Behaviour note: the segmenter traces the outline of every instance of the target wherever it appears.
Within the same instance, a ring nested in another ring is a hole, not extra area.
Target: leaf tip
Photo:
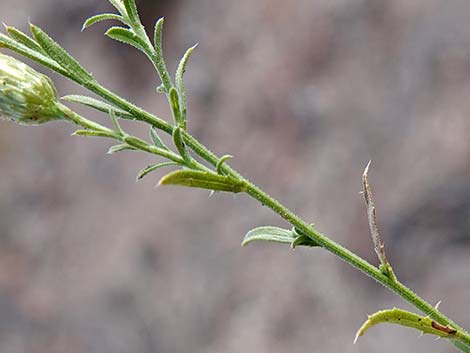
[[[34,36],[34,33],[38,31],[39,28],[35,25],[29,20],[28,19],[28,24],[31,32]]]
[[[372,160],[368,160],[370,161],[368,162],[363,173],[363,177],[367,177],[369,172],[370,167],[372,162]]]
[[[156,185],[156,187],[164,185],[168,185],[169,184],[167,178],[168,180],[167,176],[169,176],[168,175],[164,176],[160,179]]]
[[[254,242],[255,239],[249,238],[244,238],[242,242],[241,243],[241,247],[246,247],[250,244]]]
[[[113,28],[115,27],[112,27],[107,30],[106,31],[104,34],[104,35],[109,36],[111,35],[109,34],[113,32]]]
[[[165,18],[163,16],[159,18],[158,18],[156,22],[156,26],[161,27],[163,26]]]

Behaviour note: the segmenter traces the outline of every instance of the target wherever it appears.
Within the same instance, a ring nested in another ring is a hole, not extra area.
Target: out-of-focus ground
[[[470,6],[469,0],[400,0],[390,1],[342,0],[180,1],[140,1],[141,12],[149,30],[155,18],[166,15],[164,43],[168,62],[172,70],[188,45],[200,42],[186,73],[189,95],[190,131],[219,154],[234,154],[232,165],[330,236],[375,263],[359,182],[366,161],[373,160],[370,178],[375,194],[379,220],[389,257],[399,277],[432,303],[442,300],[441,309],[466,327],[470,327]],[[450,345],[399,327],[375,327],[353,347],[354,332],[370,312],[395,306],[410,308],[386,290],[322,250],[259,244],[240,249],[240,240],[251,227],[267,224],[283,225],[279,218],[247,197],[218,194],[209,199],[206,191],[175,188],[155,188],[157,173],[136,185],[135,173],[154,159],[138,153],[105,154],[110,142],[69,136],[74,128],[61,122],[30,129],[1,121],[0,130],[0,351],[7,353],[191,353],[410,352],[454,352]],[[88,16],[111,8],[106,1],[1,0],[0,20],[26,31],[28,19],[51,33],[107,86],[161,116],[170,116],[162,95],[155,94],[157,79],[141,53],[101,36],[110,23],[100,24],[80,34],[81,22]],[[61,95],[84,91],[53,75]],[[89,117],[106,121],[106,117],[74,106]],[[145,137],[145,126],[133,125],[126,127]]]

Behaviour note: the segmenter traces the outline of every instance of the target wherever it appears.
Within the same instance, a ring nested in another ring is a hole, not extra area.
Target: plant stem
[[[135,105],[107,89],[95,81],[91,81],[89,82],[78,82],[83,86],[114,105],[127,111],[134,116],[137,120],[146,122],[158,129],[172,135],[174,127],[169,123],[163,120]]]
[[[247,183],[248,187],[246,193],[274,211],[284,219],[304,233],[327,250],[383,285],[424,313],[440,323],[444,325],[450,325],[455,328],[462,331],[463,335],[470,341],[470,337],[465,330],[429,303],[417,295],[413,291],[397,280],[393,280],[382,273],[378,268],[374,266],[344,247],[314,230],[310,225],[284,206],[278,201],[269,195],[224,163],[220,168],[223,172]],[[173,132],[174,127],[165,121],[149,113],[124,99],[100,85],[95,81],[82,84],[90,90],[110,102],[134,115],[137,120],[144,121],[161,130],[171,135]],[[219,158],[206,147],[188,133],[182,130],[183,137],[187,145],[200,157],[215,167]]]
[[[435,320],[444,325],[450,325],[456,329],[461,330],[466,339],[470,340],[470,335],[461,327],[426,301],[420,297],[402,283],[385,275],[382,271],[365,260],[339,244],[313,229],[310,225],[284,206],[278,201],[272,197],[228,166],[224,164],[221,169],[226,173],[247,183],[247,189],[246,193],[263,204],[271,209],[292,225],[308,236],[324,248],[337,256],[346,262],[375,280],[398,295],[418,309]],[[216,156],[186,132],[185,139],[188,145],[200,156],[210,163],[215,166],[218,160]]]

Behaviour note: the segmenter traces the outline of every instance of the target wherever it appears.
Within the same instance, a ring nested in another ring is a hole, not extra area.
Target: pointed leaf
[[[155,58],[155,65],[162,81],[163,91],[168,94],[172,86],[171,79],[164,60],[163,55],[162,34],[163,30],[164,18],[158,19],[155,25],[154,34],[154,45],[156,57]]]
[[[217,191],[224,191],[236,193],[241,192],[246,190],[246,184],[243,182],[228,176],[222,176],[208,172],[188,170],[179,170],[166,175],[160,180],[159,185],[179,185],[207,189]]]
[[[121,14],[125,13],[125,8],[123,7],[122,0],[109,0],[109,1]]]
[[[107,153],[109,154],[113,154],[121,151],[130,150],[136,150],[135,148],[126,144],[118,144],[120,145],[115,145],[110,147]]]
[[[117,41],[133,46],[140,50],[144,52],[145,44],[140,37],[136,35],[133,31],[122,27],[112,27],[104,34]]]
[[[115,145],[109,148],[108,152],[106,153],[111,154],[126,150],[134,150],[136,149],[131,146],[130,146],[127,144],[118,144],[120,145]]]
[[[47,34],[38,27],[30,23],[31,32],[38,43],[43,49],[51,59],[55,61],[68,72],[77,80],[81,80],[92,81],[93,79],[92,75],[81,66],[78,61],[74,58],[64,49],[57,43]]]
[[[155,25],[154,32],[154,45],[155,49],[161,53],[162,51],[162,38],[163,30],[164,18],[162,17],[158,19]]]
[[[126,11],[131,22],[138,23],[140,23],[140,20],[138,14],[137,8],[135,2],[135,0],[123,0]]]
[[[143,178],[150,173],[159,169],[166,166],[178,166],[178,164],[174,162],[163,162],[165,163],[153,164],[155,165],[150,165],[140,171],[137,176],[137,181]]]
[[[183,77],[185,72],[187,62],[193,51],[197,46],[197,44],[192,47],[188,49],[180,61],[176,71],[175,80],[175,84],[180,100],[180,104],[181,114],[184,120],[186,120],[187,112],[187,103],[186,94],[185,90]]]
[[[7,32],[10,37],[19,43],[24,45],[32,50],[40,53],[45,54],[44,50],[42,48],[37,42],[21,31],[13,27],[8,26],[4,25]]]
[[[126,112],[127,111],[122,110],[102,101],[95,99],[91,97],[80,95],[68,95],[61,98],[63,100],[74,103],[78,103],[92,108],[102,112],[107,113],[112,110],[116,115],[122,118],[129,119],[133,119],[133,116]]]
[[[7,36],[0,32],[0,47],[7,48],[32,60],[44,66],[49,68],[54,71],[73,81],[80,83],[77,79],[55,61],[48,57],[36,51],[31,49],[23,44],[20,43]]]
[[[101,14],[95,15],[87,19],[84,23],[82,27],[81,31],[83,31],[89,27],[99,22],[107,20],[114,20],[119,21],[125,24],[127,24],[125,19],[121,16],[116,14],[108,13],[103,13],[105,14]]]
[[[155,127],[152,127],[150,130],[150,136],[155,146],[160,148],[168,150],[168,148],[164,143],[159,136]]]
[[[77,136],[96,137],[106,137],[112,138],[116,137],[112,135],[103,131],[87,130],[77,130],[71,135],[73,136]]]
[[[123,139],[125,143],[137,149],[162,156],[169,159],[174,160],[174,158],[178,158],[178,156],[174,153],[165,149],[159,148],[155,146],[149,144],[145,141],[141,139],[134,136],[125,136]]]
[[[290,230],[280,228],[271,226],[261,226],[263,227],[258,227],[251,230],[246,234],[243,240],[241,245],[245,246],[252,242],[257,241],[264,241],[280,243],[291,244],[295,240],[298,235]]]
[[[121,136],[125,135],[124,134],[124,132],[122,129],[120,125],[117,117],[116,114],[113,109],[110,109],[109,112],[110,117],[116,132]]]
[[[414,328],[421,331],[424,334],[430,334],[445,338],[454,339],[458,339],[460,335],[458,331],[448,326],[441,325],[427,316],[426,317],[410,312],[395,308],[392,309],[379,311],[374,314],[369,316],[367,320],[357,332],[354,342],[368,330],[372,326],[382,323],[389,323]]]
[[[183,159],[187,162],[188,162],[192,159],[190,155],[185,146],[182,135],[181,129],[179,126],[174,129],[173,133],[173,137],[174,143],[178,151]]]
[[[186,127],[186,123],[183,118],[181,114],[180,105],[179,100],[178,93],[175,87],[172,87],[169,94],[170,98],[171,107],[174,120],[176,125],[180,127],[181,127],[184,131]]]
[[[143,140],[142,140],[139,138],[132,136],[128,136],[124,137],[124,142],[138,149],[144,150],[144,151],[148,150],[149,145]]]

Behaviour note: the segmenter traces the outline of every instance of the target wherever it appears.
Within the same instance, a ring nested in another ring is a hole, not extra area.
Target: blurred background
[[[326,234],[376,264],[367,224],[360,179],[368,159],[374,160],[369,177],[375,193],[379,222],[389,257],[399,278],[432,303],[442,300],[441,309],[465,327],[470,328],[470,2],[466,0],[401,0],[389,1],[355,0],[235,1],[206,0],[138,1],[140,12],[149,31],[157,17],[165,16],[164,51],[172,72],[187,47],[200,43],[188,66],[186,81],[189,94],[189,131],[220,155],[233,154],[232,165]],[[132,353],[341,352],[454,352],[446,342],[418,336],[418,331],[389,326],[375,327],[353,347],[354,334],[369,313],[395,306],[412,309],[373,281],[323,251],[261,243],[240,249],[241,237],[256,225],[286,225],[275,215],[244,195],[217,194],[210,199],[206,191],[178,188],[154,188],[159,176],[155,174],[135,184],[136,171],[155,160],[141,153],[105,154],[111,142],[70,136],[74,127],[60,122],[29,129],[2,120],[0,130],[0,351],[7,353]],[[111,22],[99,24],[80,34],[81,23],[92,14],[113,10],[106,1],[86,0],[1,0],[1,21],[26,31],[28,19],[47,30],[105,85],[162,117],[171,116],[162,96],[154,93],[159,81],[141,53],[101,36]],[[80,88],[52,74],[61,95],[83,92]],[[90,118],[107,122],[107,117],[76,106],[72,107]],[[126,128],[143,137],[147,135],[147,126],[126,124]]]

